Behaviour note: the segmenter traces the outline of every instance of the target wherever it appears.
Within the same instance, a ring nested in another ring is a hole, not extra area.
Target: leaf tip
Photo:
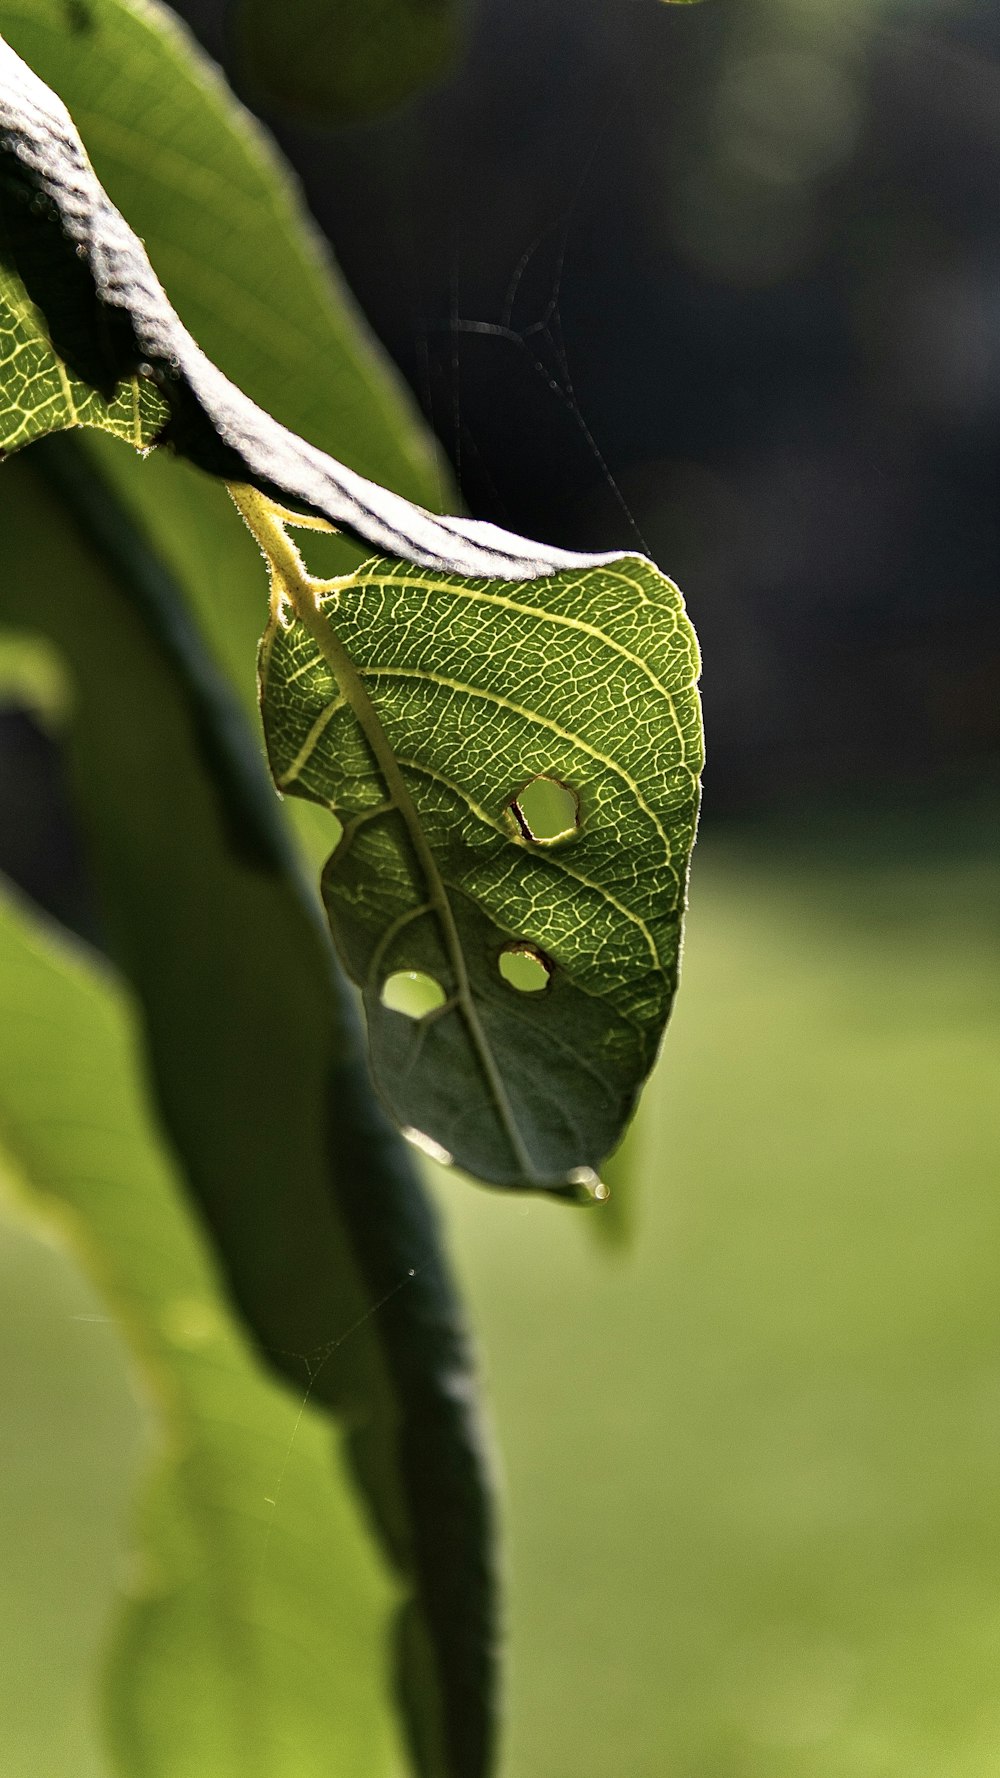
[[[588,1166],[573,1168],[566,1176],[566,1184],[574,1201],[584,1205],[602,1204],[610,1198],[610,1188],[599,1176],[594,1169]]]
[[[454,1158],[451,1152],[429,1135],[412,1126],[404,1126],[401,1132],[408,1143],[439,1165],[451,1168],[454,1164]]]

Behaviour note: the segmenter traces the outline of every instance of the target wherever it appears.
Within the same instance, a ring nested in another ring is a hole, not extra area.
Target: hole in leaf
[[[382,1004],[390,1010],[401,1013],[416,1021],[445,1005],[446,995],[444,989],[434,978],[420,971],[397,971],[390,975],[383,984],[381,995]]]
[[[580,799],[573,789],[556,779],[542,775],[530,781],[511,802],[510,811],[521,837],[537,844],[553,844],[573,836],[580,828]]]
[[[372,552],[355,544],[341,533],[309,530],[295,530],[294,542],[303,558],[308,574],[321,580],[333,579],[355,571]]]
[[[501,977],[513,988],[522,993],[534,993],[545,989],[548,985],[553,966],[536,947],[524,942],[518,942],[506,946],[501,952],[498,960]]]

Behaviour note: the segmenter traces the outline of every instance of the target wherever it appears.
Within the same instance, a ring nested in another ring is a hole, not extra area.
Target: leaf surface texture
[[[343,822],[343,835],[323,874],[324,898],[341,957],[364,993],[376,1079],[397,1120],[417,1130],[469,1171],[494,1183],[586,1191],[602,1159],[615,1145],[655,1053],[674,992],[702,759],[697,647],[676,588],[641,557],[524,583],[459,579],[377,559],[328,588],[319,603],[330,646],[281,605],[262,646],[261,675],[265,729],[274,779],[283,791],[322,802]],[[519,799],[539,784],[561,789],[576,818],[558,837],[534,834]],[[385,984],[406,973],[438,985],[438,1003],[418,1018],[385,1004]],[[512,957],[536,966],[539,981],[524,986],[504,971]]]

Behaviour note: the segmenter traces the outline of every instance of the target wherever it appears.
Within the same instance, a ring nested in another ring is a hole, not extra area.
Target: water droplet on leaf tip
[[[592,1167],[582,1166],[571,1170],[567,1175],[567,1183],[578,1188],[580,1198],[584,1201],[603,1203],[610,1197],[610,1189],[599,1177]]]

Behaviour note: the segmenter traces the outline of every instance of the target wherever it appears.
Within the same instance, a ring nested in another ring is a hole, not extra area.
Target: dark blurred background
[[[321,130],[266,113],[366,315],[404,374],[452,461],[468,509],[516,530],[577,547],[641,546],[681,582],[702,641],[708,750],[705,820],[840,800],[873,808],[973,798],[996,784],[1000,717],[1000,522],[1000,9],[994,0],[710,0],[699,6],[664,6],[660,0],[478,0],[466,6],[459,55],[446,82],[371,122]],[[22,715],[0,717],[0,861],[45,900],[93,930],[72,866],[53,750]],[[233,23],[224,0],[184,0],[176,7],[240,87]]]

